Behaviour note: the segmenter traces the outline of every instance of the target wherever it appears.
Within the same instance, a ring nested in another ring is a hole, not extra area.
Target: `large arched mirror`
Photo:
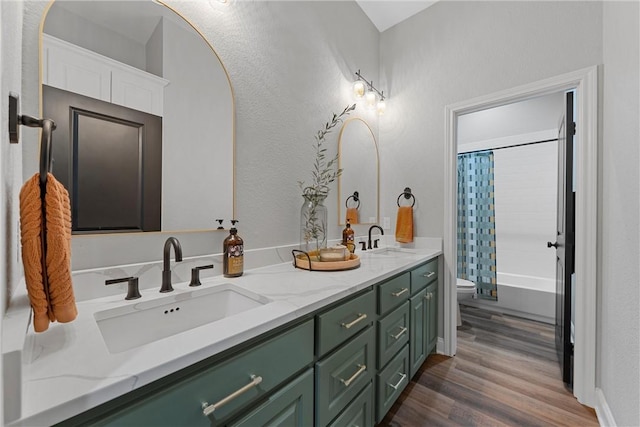
[[[234,106],[233,93],[228,74],[213,48],[195,28],[175,11],[161,2],[149,0],[111,1],[55,0],[43,17],[41,63],[43,116],[53,118],[59,126],[53,134],[53,173],[68,189],[71,196],[74,234],[115,232],[203,230],[216,228],[218,219],[228,220],[234,217]]]
[[[379,222],[379,161],[377,143],[372,130],[366,122],[359,118],[352,118],[344,122],[339,135],[339,167],[342,171],[338,186],[338,211],[339,225],[344,225],[348,214],[352,224],[374,224]]]

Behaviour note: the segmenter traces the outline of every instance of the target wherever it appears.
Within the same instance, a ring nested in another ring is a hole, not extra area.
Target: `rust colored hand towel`
[[[358,209],[356,208],[347,208],[346,216],[346,220],[352,224],[358,224]]]
[[[47,178],[45,199],[46,209],[45,221],[47,246],[46,253],[46,268],[48,283],[50,307],[57,321],[63,323],[73,321],[77,315],[77,310],[73,291],[71,273],[71,213],[69,196],[67,191],[61,183],[57,181],[53,175],[49,173]]]
[[[50,321],[68,322],[74,320],[77,315],[72,285],[70,261],[71,253],[70,243],[71,239],[71,219],[69,198],[66,189],[49,173],[47,177],[45,200],[46,209],[43,215],[40,191],[39,175],[35,174],[24,185],[20,193],[20,209],[22,256],[29,299],[34,313],[33,322],[35,332],[47,331]]]
[[[413,242],[413,207],[409,206],[401,206],[398,210],[397,216],[396,229],[396,241],[403,243],[409,243]]]
[[[29,298],[33,313],[33,323],[35,332],[41,332],[48,329],[50,320],[48,313],[48,294],[45,288],[46,273],[45,269],[44,254],[42,248],[42,236],[44,229],[42,218],[42,206],[40,192],[39,176],[37,173],[25,183],[20,192],[20,221],[22,256],[26,284]]]

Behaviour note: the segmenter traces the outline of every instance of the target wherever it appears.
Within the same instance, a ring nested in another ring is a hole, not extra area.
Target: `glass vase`
[[[327,209],[324,203],[326,195],[308,195],[303,195],[304,201],[301,209],[300,220],[300,250],[307,252],[316,251],[315,256],[319,255],[319,249],[327,247],[327,234],[328,214]]]

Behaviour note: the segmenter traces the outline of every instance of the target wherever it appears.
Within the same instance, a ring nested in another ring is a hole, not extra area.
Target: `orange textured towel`
[[[42,220],[42,205],[40,195],[39,177],[37,173],[25,183],[20,192],[20,221],[22,252],[22,257],[26,284],[31,306],[33,311],[33,321],[35,332],[41,332],[48,329],[50,319],[48,313],[48,294],[45,288],[45,272],[42,245],[42,235],[44,231]]]
[[[356,208],[347,208],[346,216],[346,220],[351,224],[357,224],[359,223],[358,218],[359,218],[358,213],[358,209]]]
[[[48,283],[50,307],[57,321],[63,323],[73,321],[77,316],[77,310],[73,290],[71,274],[71,214],[69,194],[61,183],[57,181],[53,175],[49,173],[47,178],[45,199],[46,209],[45,221],[47,246],[46,253],[46,268]]]
[[[39,175],[36,174],[23,185],[20,194],[20,209],[22,256],[29,299],[34,313],[33,322],[35,332],[47,331],[50,321],[68,322],[74,320],[77,314],[73,292],[70,263],[71,253],[71,218],[69,198],[66,189],[49,173],[47,179],[45,199],[46,212],[43,216]]]
[[[409,243],[413,242],[413,207],[409,206],[401,206],[398,210],[397,216],[396,229],[396,241],[403,243]]]

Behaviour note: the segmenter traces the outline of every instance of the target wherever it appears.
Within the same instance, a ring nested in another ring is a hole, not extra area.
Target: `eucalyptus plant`
[[[312,184],[305,186],[305,181],[298,181],[302,194],[309,206],[304,210],[301,226],[302,238],[307,244],[314,239],[316,243],[316,251],[326,245],[326,224],[318,216],[318,206],[329,195],[330,185],[342,174],[342,169],[337,168],[338,160],[338,154],[331,158],[327,158],[327,151],[325,147],[326,137],[335,127],[343,121],[343,117],[347,116],[356,108],[355,104],[347,106],[340,114],[333,113],[331,121],[325,123],[324,127],[316,133],[314,146],[315,156],[312,172]]]

